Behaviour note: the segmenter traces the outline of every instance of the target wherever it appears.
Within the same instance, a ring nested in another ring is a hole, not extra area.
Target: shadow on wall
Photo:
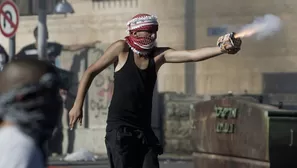
[[[81,61],[87,59],[88,50],[86,49],[85,49],[79,52],[80,53],[73,54],[73,59],[72,64],[69,70],[65,70],[64,67],[60,67],[63,74],[63,82],[66,86],[65,87],[65,95],[62,95],[65,97],[64,102],[64,108],[65,108],[67,113],[68,113],[70,109],[71,109],[75,99],[78,85],[79,82],[78,77],[79,79],[78,74],[81,68]],[[58,126],[52,137],[51,141],[49,143],[49,147],[50,155],[54,153],[57,154],[62,154],[63,152],[63,145],[62,147],[63,141],[63,116],[59,117],[61,118]],[[73,147],[75,138],[75,130],[72,131],[68,130],[68,142],[67,153],[71,153],[73,151]],[[67,116],[67,126],[69,123],[68,117]],[[64,56],[64,52],[61,56],[62,57]],[[61,114],[65,115],[69,116],[67,114]]]
[[[52,139],[49,143],[49,149],[50,155],[54,154],[63,154],[63,119],[63,115],[66,115],[67,122],[64,125],[64,126],[68,128],[69,122],[68,113],[71,109],[75,100],[77,92],[80,76],[79,76],[88,66],[88,56],[98,53],[102,54],[103,50],[99,48],[91,49],[87,48],[77,52],[63,52],[60,58],[63,61],[59,61],[58,65],[60,69],[62,73],[62,77],[65,85],[65,91],[63,95],[64,99],[64,106],[66,114],[65,113],[61,115],[59,124],[53,135]],[[67,129],[67,133],[68,143],[66,150],[67,153],[72,153],[74,149],[75,136],[75,132],[76,127],[72,130]],[[89,124],[88,121],[88,105],[84,105],[84,125],[87,129]],[[88,104],[88,96],[86,96],[85,104]],[[67,63],[71,63],[68,66]],[[59,65],[60,63],[63,65]]]
[[[66,98],[64,102],[64,106],[66,110],[67,113],[70,111],[74,103],[76,96],[79,82],[79,78],[78,74],[81,68],[81,64],[82,60],[85,60],[85,70],[87,66],[87,60],[88,50],[86,49],[79,53],[74,55],[72,64],[70,68],[70,71],[75,74],[74,75],[70,86],[66,94]],[[73,151],[75,139],[75,131],[76,127],[75,126],[74,130],[67,130],[68,138],[67,154],[68,153],[72,153]],[[88,110],[84,108],[85,113],[84,117],[87,118]],[[67,114],[67,124],[68,126],[69,124],[69,119]],[[89,107],[87,106],[85,106],[85,108]],[[87,121],[89,120],[84,120]]]

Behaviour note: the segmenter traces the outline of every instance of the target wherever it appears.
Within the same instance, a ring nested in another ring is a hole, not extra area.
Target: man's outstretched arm
[[[207,47],[194,50],[190,50],[176,51],[172,49],[170,49],[164,52],[163,57],[163,63],[173,63],[192,62],[196,62],[205,60],[214,57],[218,56],[225,53],[231,54],[235,54],[240,50],[241,44],[241,39],[235,39],[233,33],[231,33],[223,36],[219,38],[217,43],[218,47]]]
[[[69,51],[75,51],[80,50],[86,48],[90,48],[95,47],[96,44],[102,42],[100,41],[96,41],[92,42],[83,44],[67,45],[63,45],[62,50]]]
[[[177,51],[172,49],[168,50],[164,53],[164,61],[167,63],[175,63],[192,62],[196,62],[205,60],[223,54],[223,53],[219,47],[207,47],[203,48],[194,50],[187,50]]]

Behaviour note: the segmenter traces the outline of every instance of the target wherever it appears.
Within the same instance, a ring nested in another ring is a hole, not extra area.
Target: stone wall
[[[166,153],[185,154],[190,154],[194,151],[192,150],[191,137],[192,124],[193,104],[202,101],[207,100],[207,97],[194,95],[189,95],[173,93],[163,93],[164,113],[164,129],[165,151]]]

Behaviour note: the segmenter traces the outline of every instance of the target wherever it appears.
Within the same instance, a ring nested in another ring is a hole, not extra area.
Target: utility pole
[[[9,60],[12,60],[12,58],[15,54],[15,50],[16,46],[15,36],[14,36],[10,38],[9,41],[9,58],[10,56]]]
[[[185,49],[190,50],[192,50],[196,48],[196,5],[195,0],[187,0],[183,1],[185,2]],[[195,63],[185,63],[185,92],[188,94],[196,94],[196,68]]]
[[[47,19],[47,14],[46,1],[44,0],[39,0],[38,17],[38,40],[37,38],[38,46],[38,58],[41,60],[46,60],[47,58],[47,41],[46,37],[47,31],[47,23],[46,25]]]

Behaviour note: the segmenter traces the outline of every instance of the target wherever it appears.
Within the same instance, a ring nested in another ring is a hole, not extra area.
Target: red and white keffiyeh
[[[127,24],[129,35],[124,38],[132,50],[136,53],[140,55],[148,55],[155,46],[156,45],[155,40],[156,42],[156,33],[158,30],[158,24],[157,17],[152,15],[146,14],[139,14],[135,16],[127,23]],[[131,34],[136,31],[147,31],[152,32],[152,35],[148,37],[137,37]]]

